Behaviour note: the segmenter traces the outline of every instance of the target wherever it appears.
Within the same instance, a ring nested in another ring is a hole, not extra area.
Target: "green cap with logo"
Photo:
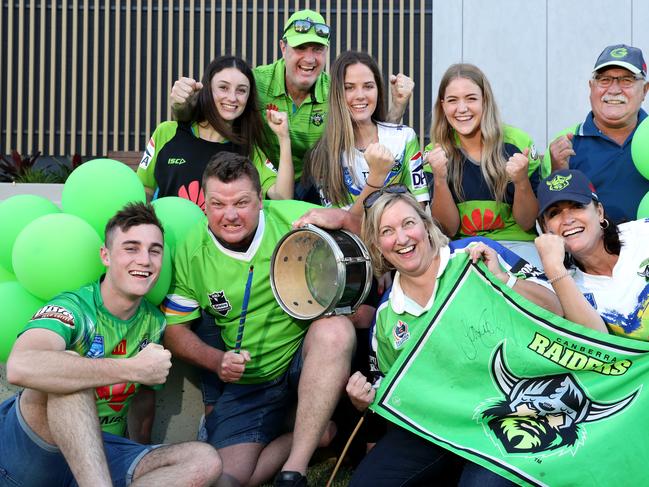
[[[290,47],[296,47],[308,43],[315,43],[327,46],[329,45],[330,29],[325,20],[319,13],[311,10],[306,9],[297,11],[291,15],[285,24],[284,28],[283,37]]]

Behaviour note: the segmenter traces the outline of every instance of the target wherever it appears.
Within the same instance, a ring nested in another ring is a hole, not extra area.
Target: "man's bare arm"
[[[160,345],[150,344],[135,356],[127,359],[114,359],[106,358],[90,359],[65,350],[65,343],[62,337],[52,331],[45,329],[29,329],[18,338],[7,361],[7,379],[12,384],[48,393],[67,394],[104,385],[125,382],[134,382],[151,385],[164,383],[171,365],[171,354]]]

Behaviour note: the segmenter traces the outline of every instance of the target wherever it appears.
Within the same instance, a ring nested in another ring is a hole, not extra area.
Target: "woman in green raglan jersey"
[[[291,199],[293,195],[293,169],[287,115],[267,107],[267,123],[279,138],[281,154],[279,166],[276,170],[263,153],[265,139],[255,83],[251,68],[244,60],[233,56],[222,56],[214,60],[207,66],[190,120],[186,122],[167,121],[158,126],[150,140],[137,172],[149,195],[156,197],[177,196],[191,200],[204,209],[205,204],[201,184],[203,170],[213,155],[222,151],[233,152],[250,157],[260,174],[263,196],[273,199]]]
[[[427,146],[424,158],[427,172],[432,173],[431,192],[431,212],[447,236],[454,238],[482,236],[496,240],[539,267],[540,261],[533,244],[536,234],[534,227],[537,210],[535,194],[539,179],[539,161],[532,140],[525,132],[502,123],[489,81],[480,69],[470,64],[453,64],[443,75],[433,109],[433,119],[430,136],[431,144]]]
[[[331,80],[329,96],[327,121],[324,135],[308,155],[305,167],[305,177],[314,183],[319,190],[322,203],[326,206],[346,207],[356,214],[362,214],[362,202],[366,195],[383,186],[399,182],[407,185],[420,202],[426,202],[429,198],[425,183],[421,153],[415,132],[406,126],[385,122],[387,115],[386,96],[380,70],[376,62],[370,55],[361,52],[345,51],[337,57],[330,71]]]
[[[481,258],[495,278],[529,300],[555,313],[562,313],[557,297],[531,274],[520,274],[520,280],[502,266],[499,257],[507,258],[508,251],[496,242],[486,243],[484,239],[473,239],[476,243],[469,247],[466,242],[451,243],[403,185],[392,185],[368,195],[364,203],[366,209],[361,233],[370,253],[375,274],[380,274],[390,269],[396,270],[393,285],[387,297],[377,310],[371,336],[373,357],[371,362],[372,369],[380,375],[386,374],[420,329],[428,325],[444,303],[444,299],[436,300],[436,295],[445,296],[454,286],[466,265],[466,252],[474,262]],[[350,486],[373,486],[458,485],[462,487],[498,487],[515,485],[508,480],[474,463],[462,460],[452,452],[422,438],[397,425],[390,424],[386,433],[364,459],[354,473]],[[348,381],[347,391],[353,404],[360,410],[365,410],[375,399],[375,390],[365,376],[356,371]],[[438,375],[444,377],[444,370],[431,370],[431,381]],[[483,298],[478,295],[474,297],[476,304]]]

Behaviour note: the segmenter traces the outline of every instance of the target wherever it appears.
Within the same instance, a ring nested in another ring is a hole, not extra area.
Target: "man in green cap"
[[[253,71],[262,108],[273,105],[280,111],[288,113],[292,155],[296,182],[301,178],[304,155],[322,135],[326,119],[329,88],[329,75],[323,71],[326,62],[330,36],[330,28],[318,12],[304,9],[293,13],[285,23],[280,46],[282,57],[273,63],[256,67]],[[413,81],[401,73],[390,77],[392,92],[392,102],[387,121],[400,122],[414,88]],[[193,95],[202,87],[201,83],[190,78],[181,78],[175,82],[170,95],[172,109],[176,118],[181,120],[185,118],[189,107],[193,102]],[[266,124],[269,146],[263,148],[267,157],[277,168],[279,161],[279,141]],[[298,182],[296,186],[295,199],[310,199],[305,190]],[[319,203],[319,199],[315,193],[313,202]]]

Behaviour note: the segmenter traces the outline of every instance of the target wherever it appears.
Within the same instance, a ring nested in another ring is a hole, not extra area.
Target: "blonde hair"
[[[384,211],[399,201],[403,201],[414,209],[416,213],[422,221],[427,232],[431,246],[434,255],[437,255],[440,249],[444,246],[448,245],[449,239],[439,228],[428,213],[424,210],[412,194],[408,193],[393,193],[383,192],[370,208],[366,209],[362,224],[361,233],[362,239],[366,245],[372,261],[375,276],[379,277],[388,271],[394,268],[390,262],[386,260],[380,250],[379,237],[380,222]]]
[[[354,124],[351,114],[346,102],[344,85],[347,68],[352,65],[361,64],[366,66],[372,71],[377,88],[377,104],[371,119],[375,122],[385,121],[386,115],[385,91],[380,70],[375,60],[369,55],[363,52],[345,51],[340,54],[333,63],[330,71],[331,81],[329,93],[327,121],[324,134],[307,156],[304,171],[304,178],[321,188],[323,195],[335,206],[344,206],[352,202],[347,188],[344,181],[341,158],[344,153],[348,160],[352,159],[355,145]]]
[[[451,65],[444,74],[440,83],[437,97],[434,105],[433,122],[431,127],[430,138],[432,143],[438,143],[448,156],[449,162],[448,167],[449,181],[458,199],[464,202],[464,194],[462,189],[463,163],[464,157],[456,141],[456,133],[444,114],[443,101],[447,87],[455,79],[462,78],[470,80],[480,88],[483,100],[483,111],[480,126],[482,145],[482,157],[480,163],[481,172],[488,186],[496,201],[500,202],[504,200],[508,180],[504,150],[503,132],[501,120],[491,87],[484,73],[475,65],[463,63]]]

